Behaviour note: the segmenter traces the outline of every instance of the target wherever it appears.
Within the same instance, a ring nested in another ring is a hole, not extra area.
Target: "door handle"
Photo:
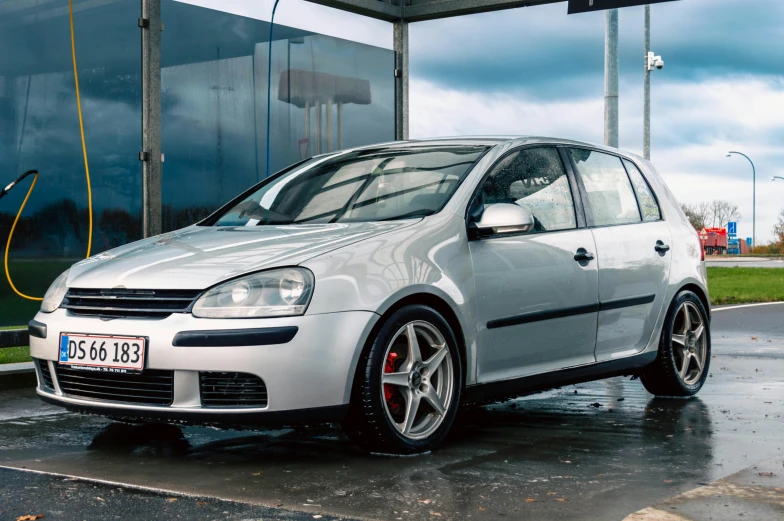
[[[655,250],[660,253],[665,253],[670,250],[670,247],[659,240],[660,241],[657,241],[655,246]]]
[[[579,248],[574,256],[574,260],[578,262],[587,262],[595,259],[594,254],[589,252],[583,248]]]

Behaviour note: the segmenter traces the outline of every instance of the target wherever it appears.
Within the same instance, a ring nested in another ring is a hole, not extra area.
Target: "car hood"
[[[410,220],[395,222],[314,224],[308,225],[241,227],[209,227],[193,226],[110,250],[75,264],[70,270],[67,286],[80,288],[179,289],[205,289],[219,282],[247,273],[275,267],[297,265],[309,259],[347,245],[412,224]]]

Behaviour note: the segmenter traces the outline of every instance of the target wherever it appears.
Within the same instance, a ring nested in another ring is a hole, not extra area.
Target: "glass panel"
[[[317,159],[274,178],[218,218],[214,225],[223,226],[245,226],[337,222],[377,221],[429,215],[441,209],[453,194],[459,183],[486,149],[481,147],[434,148],[355,152],[350,154],[339,154],[326,159]]]
[[[86,254],[88,238],[88,196],[76,101],[67,2],[27,2],[0,0],[0,158],[0,185],[5,186],[26,170],[38,169],[41,173],[15,232],[10,253],[10,271],[16,288],[29,295],[41,297],[55,277]],[[74,1],[75,38],[86,146],[91,178],[94,223],[92,254],[141,238],[141,164],[137,158],[141,145],[140,31],[135,22],[140,15],[140,1]],[[41,303],[23,299],[12,292],[4,274],[0,272],[0,325],[24,325],[32,318]],[[4,249],[10,228],[33,178],[29,178],[0,201],[0,246]]]
[[[534,232],[552,231],[576,228],[576,219],[572,196],[567,176],[557,150],[550,148],[526,148],[509,155],[498,164],[482,186],[482,204],[508,203],[517,204],[530,210],[536,220]]]
[[[661,219],[660,209],[653,195],[649,185],[635,165],[631,162],[627,160],[622,160],[625,166],[630,178],[639,202],[644,221],[656,221]]]
[[[192,224],[207,215],[239,193],[266,177],[268,169],[273,173],[305,158],[330,151],[394,139],[394,53],[389,50],[316,34],[280,25],[273,26],[271,73],[268,77],[270,26],[268,22],[169,0],[162,0],[162,16],[166,29],[162,35],[162,146],[166,161],[163,167],[164,231]],[[271,83],[270,112],[270,156],[267,160],[267,127],[268,79]]]
[[[641,222],[640,212],[628,177],[620,159],[615,156],[584,149],[570,149],[570,153],[577,167],[577,170],[583,181],[587,192],[589,206],[593,216],[593,225],[598,226],[633,223]]]

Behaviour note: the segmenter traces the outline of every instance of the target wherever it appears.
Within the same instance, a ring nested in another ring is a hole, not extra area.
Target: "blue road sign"
[[[746,242],[747,246],[751,247],[752,245],[752,239],[753,238],[750,237],[746,238]]]
[[[728,222],[727,226],[727,230],[728,234],[732,235],[736,235],[737,233],[737,222]]]

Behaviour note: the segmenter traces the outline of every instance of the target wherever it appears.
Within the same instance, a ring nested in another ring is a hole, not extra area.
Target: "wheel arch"
[[[707,294],[703,288],[696,284],[690,283],[686,284],[679,288],[675,295],[676,296],[683,291],[690,291],[696,294],[702,303],[708,315],[709,322],[711,318],[711,308],[709,299]]]
[[[404,295],[395,300],[389,301],[387,305],[379,312],[381,316],[376,321],[366,338],[357,362],[353,370],[353,376],[351,380],[351,388],[348,395],[353,398],[360,375],[360,361],[366,357],[379,330],[390,316],[396,311],[408,305],[424,305],[432,308],[444,317],[451,328],[457,342],[457,347],[460,355],[463,378],[463,388],[466,384],[468,367],[466,338],[463,326],[459,319],[456,311],[445,298],[430,292],[418,292]]]

